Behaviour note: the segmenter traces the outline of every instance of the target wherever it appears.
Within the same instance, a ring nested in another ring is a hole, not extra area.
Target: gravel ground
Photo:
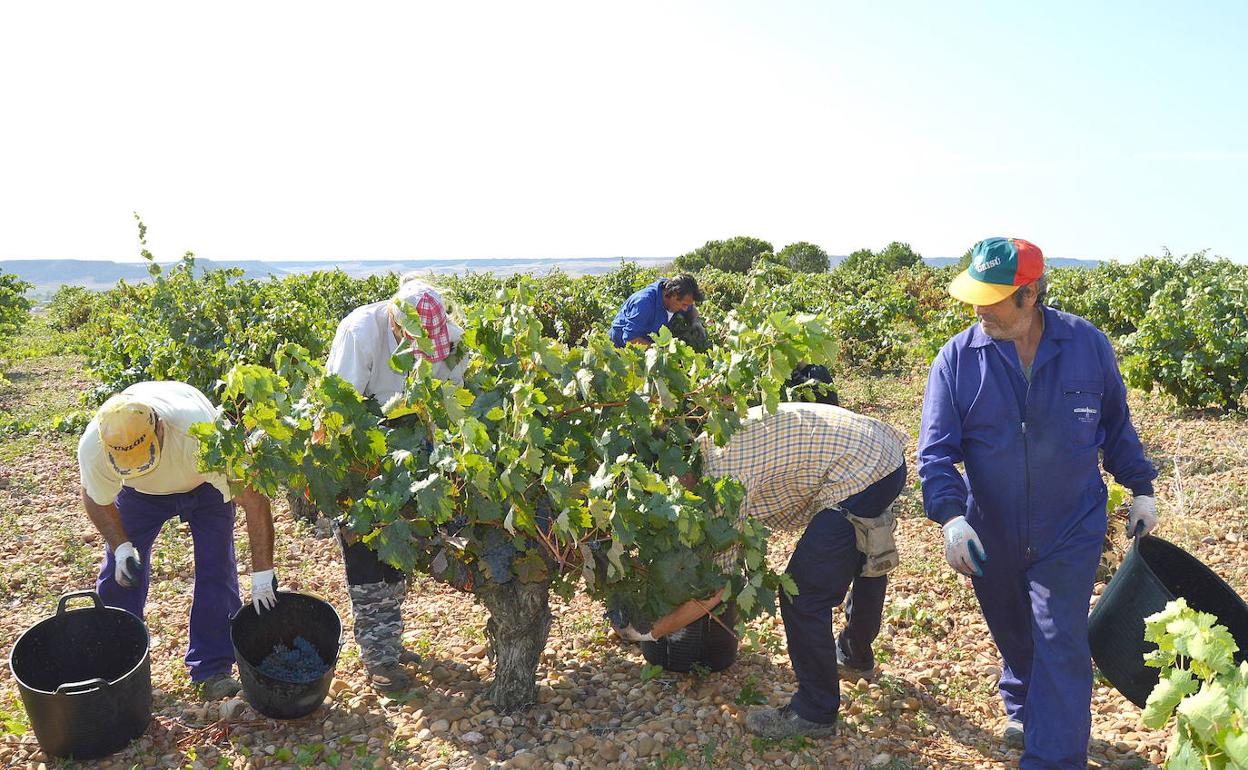
[[[104,768],[258,768],[263,767],[536,768],[815,767],[880,768],[1015,767],[1019,756],[998,740],[1003,719],[994,687],[1001,668],[967,582],[946,568],[936,527],[921,518],[915,489],[904,496],[898,538],[903,561],[891,584],[884,630],[876,648],[880,676],[845,686],[841,733],[831,739],[770,741],[752,738],[741,726],[750,703],[783,704],[795,686],[778,618],[757,619],[735,665],[718,674],[667,675],[648,668],[636,647],[622,645],[607,633],[600,607],[583,597],[554,603],[554,626],[538,672],[540,703],[521,715],[497,715],[482,694],[491,671],[483,635],[485,615],[471,598],[417,576],[405,604],[406,643],[425,657],[413,670],[420,685],[400,698],[379,697],[368,688],[349,629],[350,613],[336,546],[307,525],[296,525],[278,501],[278,576],[284,587],[322,594],[338,608],[348,629],[329,700],[306,719],[280,723],[260,717],[241,699],[205,704],[196,700],[183,665],[192,570],[189,533],[175,521],[164,529],[152,562],[155,579],[149,603],[155,717],[146,735],[119,754],[93,765]],[[102,543],[79,506],[72,436],[47,431],[0,441],[1,638],[7,651],[22,631],[52,613],[60,593],[91,587]],[[1241,417],[1175,411],[1162,400],[1136,395],[1133,404],[1142,434],[1163,475],[1157,490],[1164,535],[1196,554],[1243,593],[1248,585],[1248,454]],[[1139,768],[1162,763],[1168,734],[1143,728],[1137,710],[1099,678],[1094,695],[1090,767]],[[29,360],[0,392],[0,405],[16,413],[71,402],[87,384],[72,358]],[[47,760],[30,733],[5,656],[0,696],[0,767],[36,768],[71,765]],[[842,384],[846,405],[884,417],[915,433],[922,379]],[[796,538],[777,537],[771,558],[782,565]],[[245,566],[247,548],[240,515],[238,552]]]

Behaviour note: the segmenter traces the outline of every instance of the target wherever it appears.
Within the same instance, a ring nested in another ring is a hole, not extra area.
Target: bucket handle
[[[65,683],[58,686],[55,691],[55,695],[75,695],[84,693],[94,689],[99,689],[103,690],[109,688],[109,682],[102,678],[97,677],[91,679],[74,682]]]
[[[93,600],[95,609],[104,609],[103,603],[97,592],[93,590],[81,590],[67,593],[61,596],[58,603],[57,615],[58,617],[66,612],[66,605],[70,600],[78,598],[90,598]]]

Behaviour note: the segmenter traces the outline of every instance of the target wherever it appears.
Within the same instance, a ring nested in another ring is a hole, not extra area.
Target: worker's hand
[[[982,543],[979,537],[963,516],[959,516],[943,524],[943,531],[945,543],[945,554],[947,561],[957,572],[969,576],[982,576],[982,565],[987,559]]]
[[[1153,531],[1159,524],[1159,518],[1156,510],[1155,497],[1147,495],[1135,495],[1128,516],[1128,522],[1127,531],[1131,537],[1147,535]]]
[[[277,585],[274,569],[252,572],[251,593],[253,606],[257,614],[261,613],[262,609],[272,609],[276,604],[276,589]]]
[[[615,628],[615,632],[624,640],[632,642],[641,642],[645,641],[652,642],[656,640],[651,633],[647,633],[643,634],[639,632],[630,624],[621,628]]]
[[[142,573],[142,564],[137,551],[130,541],[125,541],[114,550],[115,568],[114,579],[122,588],[133,588],[137,583]]]

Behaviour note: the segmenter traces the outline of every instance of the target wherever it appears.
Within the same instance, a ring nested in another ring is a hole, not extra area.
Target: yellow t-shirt
[[[224,474],[201,474],[197,466],[198,441],[188,434],[189,427],[198,422],[213,422],[217,416],[216,410],[206,397],[194,387],[180,382],[161,381],[136,383],[122,392],[137,397],[154,409],[163,424],[163,439],[159,461],[151,472],[134,479],[123,481],[112,468],[99,437],[98,416],[91,420],[79,442],[78,453],[81,482],[88,496],[98,505],[108,505],[114,502],[123,485],[147,494],[164,495],[191,491],[206,482],[220,490],[224,501],[232,498]]]

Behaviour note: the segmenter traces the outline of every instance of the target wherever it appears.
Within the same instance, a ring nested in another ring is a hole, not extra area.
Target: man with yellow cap
[[[1043,255],[1035,245],[1021,239],[989,238],[974,245],[971,265],[948,286],[951,296],[972,306],[979,321],[947,342],[932,364],[923,403],[918,460],[926,515],[943,526],[947,562],[957,571],[970,577],[989,629],[1004,661],[999,688],[1006,709],[1005,742],[1023,748],[1020,769],[1085,768],[1090,726],[1091,667],[1087,633],[1088,605],[1107,527],[1107,492],[1100,466],[1135,494],[1127,529],[1134,535],[1146,534],[1158,525],[1152,482],[1156,476],[1130,419],[1125,389],[1112,346],[1105,335],[1084,319],[1047,307]]]
[[[192,424],[216,420],[216,409],[198,389],[180,382],[142,382],[107,400],[87,427],[77,447],[85,511],[107,543],[96,590],[106,605],[126,609],[142,619],[149,586],[151,548],[164,523],[176,516],[189,525],[194,550],[195,572],[186,663],[204,698],[212,700],[237,693],[241,685],[229,675],[235,659],[229,634],[229,617],[241,607],[233,535],[236,512],[225,477],[198,471],[198,441],[187,433]],[[273,563],[273,526],[268,498],[249,488],[238,500],[245,511],[252,561],[252,600],[258,612],[276,603]]]

